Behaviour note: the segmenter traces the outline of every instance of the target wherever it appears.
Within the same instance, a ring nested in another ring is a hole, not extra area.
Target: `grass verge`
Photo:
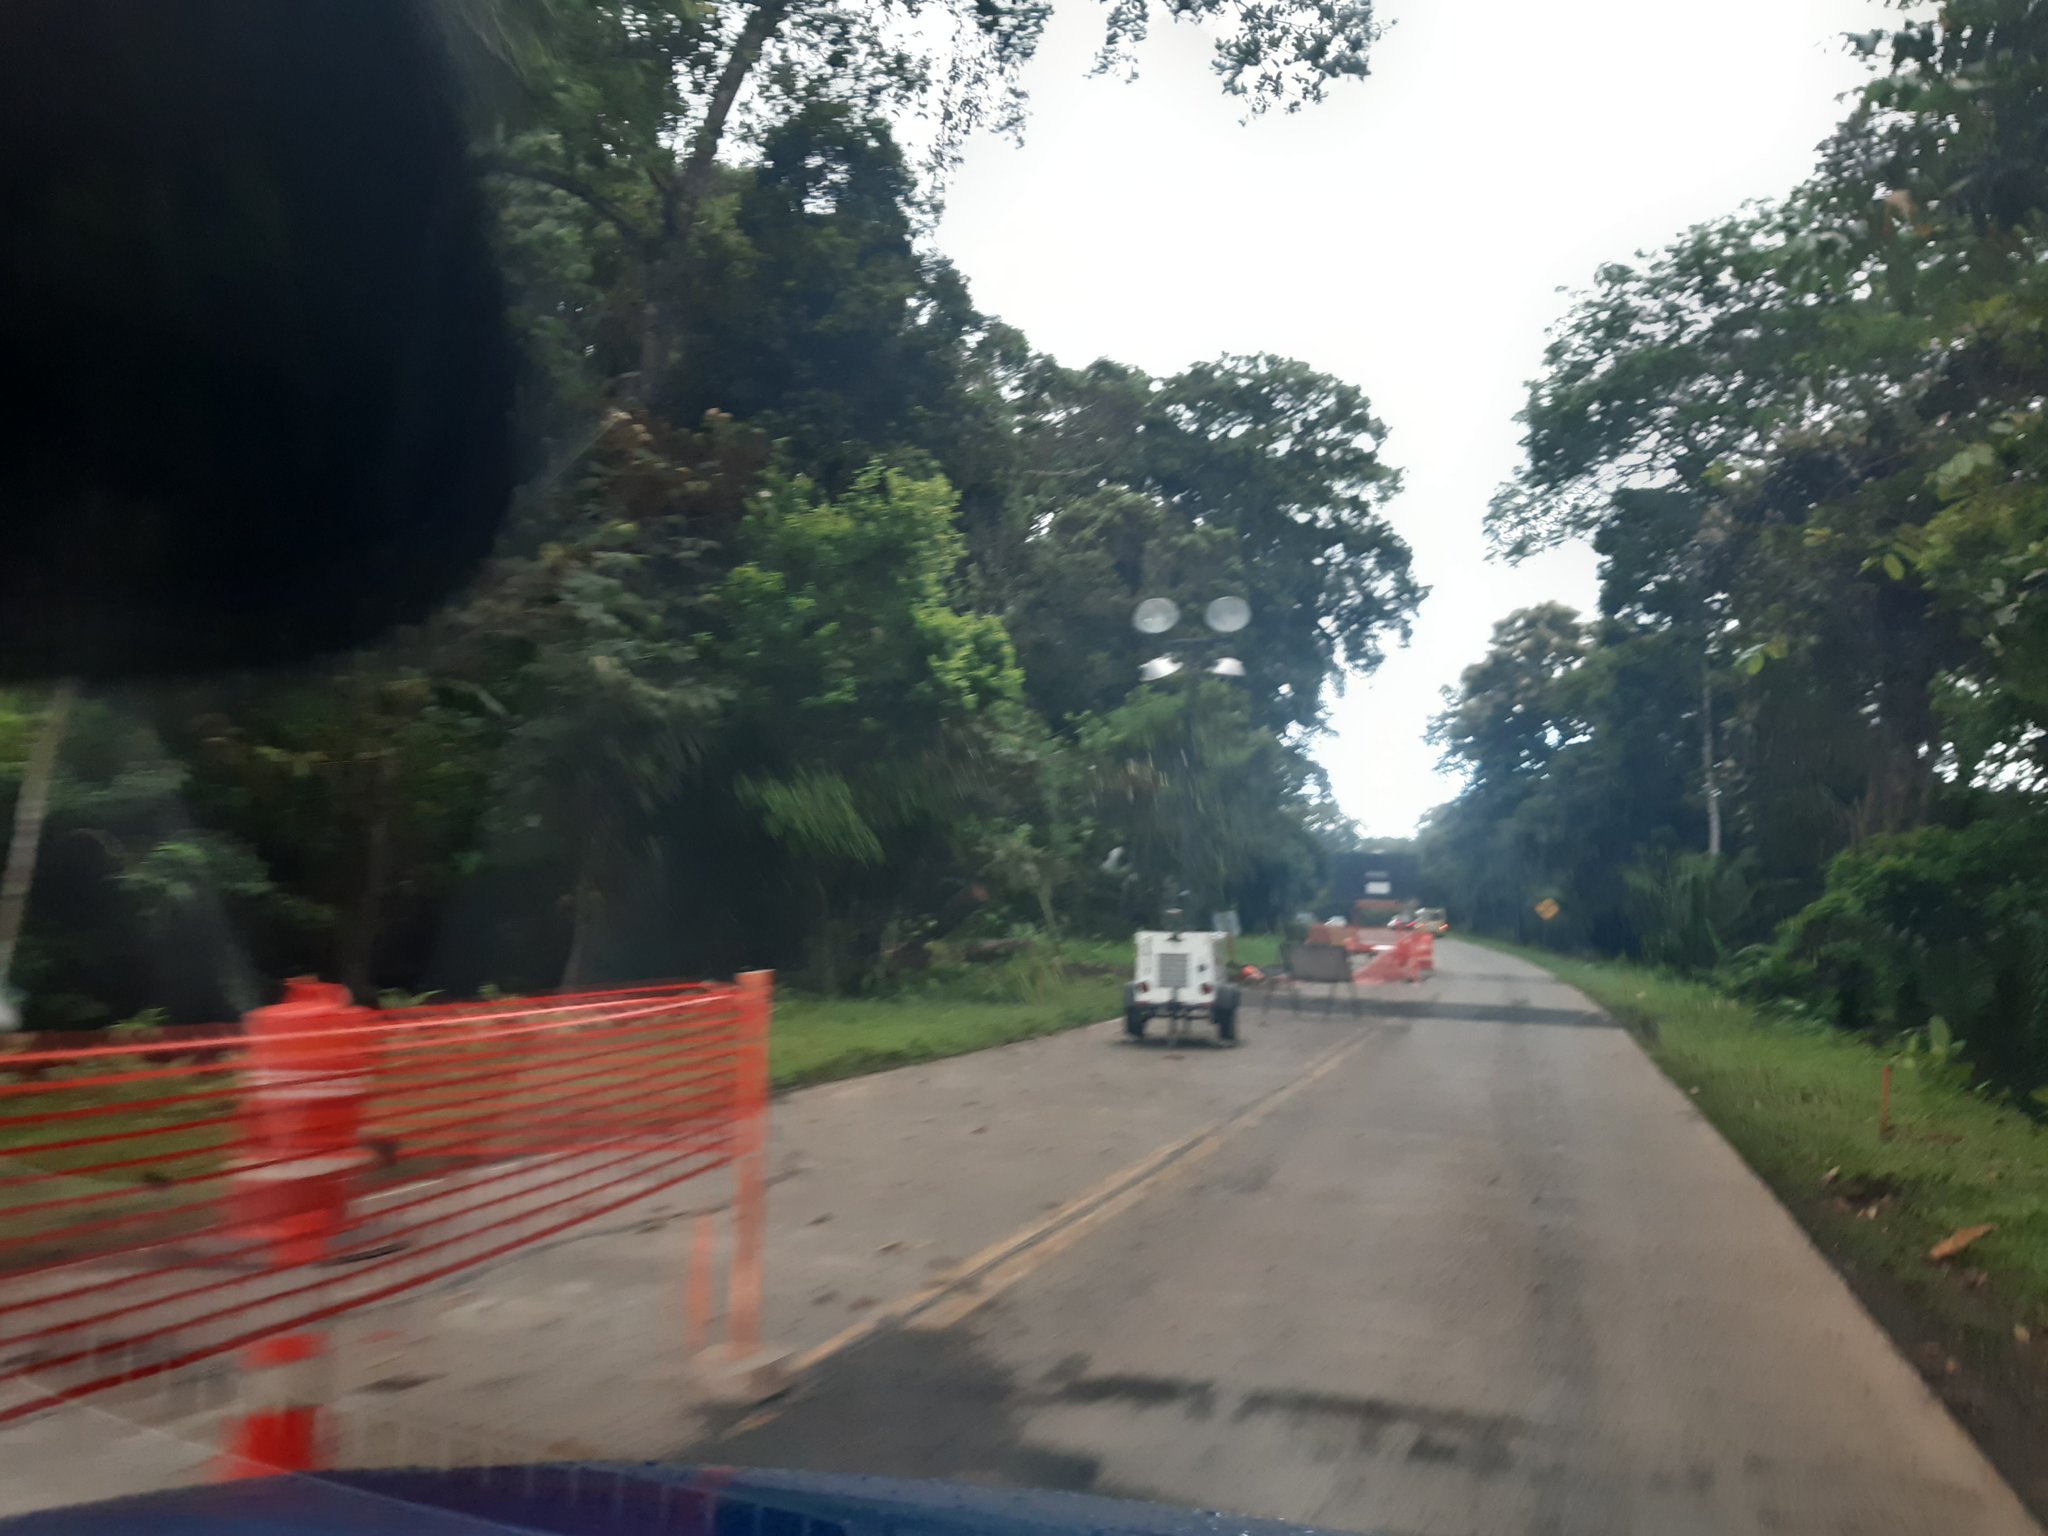
[[[2016,1108],[1980,1096],[1941,1075],[1894,1063],[1889,1136],[1879,1130],[1880,1083],[1890,1053],[1871,1043],[1815,1023],[1776,1019],[1704,985],[1627,964],[1581,960],[1515,945],[1488,944],[1546,968],[1638,1032],[1648,1053],[1779,1196],[2038,1516],[2048,1509],[2048,1130]],[[1984,1224],[1992,1229],[1952,1258],[1935,1262],[1929,1250],[1951,1234]]]
[[[776,1088],[803,1086],[975,1051],[1081,1026],[1115,1016],[1122,1008],[1122,986],[1129,973],[1130,945],[1070,943],[1059,956],[1028,954],[994,965],[943,965],[890,995],[867,998],[830,998],[788,992],[778,995],[770,1038],[771,1077]]]
[[[1065,944],[1057,958],[1025,955],[999,965],[942,965],[911,987],[877,998],[819,998],[791,992],[778,996],[771,1038],[771,1075],[776,1088],[803,1086],[984,1049],[1113,1018],[1122,1011],[1122,987],[1131,974],[1132,946],[1129,942],[1078,941]],[[1246,935],[1237,942],[1239,962],[1270,967],[1278,963],[1278,939],[1268,935]]]

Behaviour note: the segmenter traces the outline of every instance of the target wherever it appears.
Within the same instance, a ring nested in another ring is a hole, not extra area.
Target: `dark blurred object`
[[[0,679],[67,673],[99,677],[285,663],[367,640],[443,599],[487,549],[509,498],[512,367],[499,286],[446,63],[416,0],[12,0],[0,14],[0,356],[11,402],[0,415]]]
[[[580,1536],[1325,1536],[1315,1527],[1066,1492],[982,1487],[923,1480],[765,1470],[591,1463],[552,1463],[434,1470],[347,1471],[309,1477],[230,1482],[0,1520],[3,1536],[220,1536],[227,1532],[288,1536],[477,1536],[490,1530]]]

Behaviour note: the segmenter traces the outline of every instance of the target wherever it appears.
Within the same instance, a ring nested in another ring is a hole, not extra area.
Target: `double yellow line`
[[[1218,1150],[1231,1137],[1251,1128],[1298,1094],[1333,1071],[1377,1037],[1368,1033],[1325,1052],[1305,1072],[1192,1136],[1165,1145],[1086,1190],[1039,1219],[989,1245],[927,1285],[891,1301],[862,1320],[787,1362],[791,1378],[798,1377],[873,1335],[895,1326],[935,1331],[953,1326],[1032,1272],[1144,1198],[1170,1178],[1190,1170]],[[754,1415],[733,1428],[736,1433],[773,1416]]]

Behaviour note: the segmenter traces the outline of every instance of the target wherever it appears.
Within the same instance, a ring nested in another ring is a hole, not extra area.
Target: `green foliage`
[[[1423,590],[1413,581],[1408,551],[1379,513],[1400,482],[1379,452],[1385,432],[1361,390],[1291,359],[1229,356],[1162,381],[1105,361],[1076,372],[1036,359],[1016,378],[1024,487],[994,526],[970,527],[970,543],[1017,641],[1034,702],[1054,721],[1111,708],[1128,690],[1132,661],[1129,613],[1140,596],[1168,596],[1191,612],[1226,592],[1246,597],[1256,619],[1232,644],[1248,671],[1261,720],[1278,729],[1321,722],[1325,679],[1340,668],[1376,665],[1386,635],[1401,634]]]
[[[1136,694],[1116,709],[1077,720],[1071,745],[1055,759],[1050,777],[1080,819],[1079,851],[1090,873],[1074,899],[1081,910],[1109,929],[1156,921],[1161,908],[1177,904],[1198,915],[1233,907],[1250,926],[1266,927],[1319,886],[1319,847],[1309,826],[1322,785],[1305,756],[1259,727],[1249,701],[1225,684],[1200,677]]]
[[[116,1022],[109,1027],[109,1034],[117,1041],[152,1039],[160,1035],[170,1019],[167,1010],[160,1008],[147,1008],[132,1016]]]
[[[1964,1053],[1964,1043],[1956,1037],[1945,1019],[1938,1014],[1931,1017],[1925,1026],[1908,1032],[1900,1038],[1900,1048],[1895,1058],[1895,1065],[1958,1090],[1968,1089],[1975,1074]]]
[[[243,933],[285,929],[325,917],[320,904],[285,891],[246,842],[228,832],[195,825],[190,808],[191,769],[171,755],[129,699],[87,697],[72,710],[34,881],[16,976],[29,1000],[26,1022],[31,1029],[105,1023],[167,1010],[170,1017],[206,1017],[260,1002]],[[0,815],[10,815],[29,745],[27,732],[7,725],[33,715],[10,700],[0,703]]]
[[[1727,958],[1733,940],[1747,931],[1752,892],[1738,861],[1695,854],[1669,854],[1626,867],[1621,874],[1637,951],[1647,961],[1681,971],[1705,971]]]
[[[1448,764],[1466,770],[1470,787],[1426,823],[1419,848],[1428,875],[1459,926],[1528,940],[1638,952],[1657,910],[1629,885],[1702,834],[1695,785],[1684,771],[1700,709],[1696,665],[1683,636],[1614,619],[1589,627],[1569,610],[1547,605],[1503,620],[1487,657],[1471,668],[1434,730]],[[1558,900],[1563,914],[1545,924],[1532,909],[1546,895]],[[1694,940],[1667,936],[1685,954],[1698,952]]]
[[[1661,251],[1601,269],[1555,336],[1525,409],[1527,461],[1493,504],[1493,535],[1511,555],[1589,533],[1603,561],[1602,623],[1552,677],[1500,644],[1454,700],[1443,739],[1473,783],[1432,827],[1433,852],[1479,927],[1528,936],[1517,910],[1546,882],[1583,921],[1568,938],[1694,970],[1721,963],[1746,987],[1844,1026],[1903,1041],[1907,1059],[1959,1072],[1958,1036],[1981,1079],[2026,1091],[2048,1079],[2048,952],[2042,948],[2043,752],[2048,749],[2048,504],[2039,381],[2048,371],[2048,284],[2040,258],[2048,198],[2038,150],[2048,141],[2048,32],[2027,0],[1963,0],[1859,39],[1874,75],[1825,149],[1817,176],[1778,202],[1699,227]]]
[[[788,780],[741,778],[734,785],[740,802],[759,813],[766,834],[800,857],[849,860],[861,864],[877,864],[884,858],[883,845],[857,808],[852,789],[843,776],[826,770],[804,769]]]
[[[20,964],[34,1025],[98,1022],[160,1005],[176,1020],[220,1018],[263,1000],[277,973],[332,974],[366,998],[779,967],[823,993],[899,991],[959,936],[1127,930],[1176,888],[1256,914],[1283,912],[1316,888],[1333,808],[1305,750],[1340,671],[1372,666],[1421,596],[1381,508],[1398,483],[1364,392],[1284,357],[1226,357],[1162,379],[1109,362],[1070,371],[976,308],[963,280],[922,242],[944,174],[968,134],[1021,122],[1018,82],[1050,12],[1036,1],[908,0],[853,7],[775,0],[712,7],[680,0],[437,0],[432,8],[462,66],[526,374],[521,423],[533,450],[505,537],[469,589],[427,624],[302,675],[217,678],[90,710],[68,747]],[[1361,73],[1376,28],[1367,4],[1116,3],[1102,13],[1105,67],[1124,68],[1156,15],[1199,20],[1216,40],[1222,83],[1254,109],[1296,106]],[[1244,683],[1139,689],[1129,608],[1142,592],[1200,605],[1228,591],[1251,599]],[[26,711],[0,698],[0,805],[32,734]],[[1186,815],[1203,828],[1183,868]]]
[[[1504,787],[1543,773],[1552,757],[1584,735],[1583,723],[1574,717],[1575,701],[1566,680],[1587,654],[1590,640],[1573,609],[1551,603],[1518,611],[1496,625],[1487,657],[1464,672],[1456,700],[1433,725],[1432,738],[1444,748],[1446,760],[1467,766],[1476,787]]]
[[[737,531],[734,548],[744,557],[711,596],[719,636],[716,657],[738,680],[739,707],[758,713],[757,726],[767,732],[784,723],[824,752],[857,738],[933,729],[950,714],[978,711],[1019,693],[1021,684],[1007,637],[998,619],[955,611],[948,592],[964,548],[950,521],[955,496],[943,478],[914,479],[873,466],[861,473],[845,496],[826,502],[802,479],[772,483]]]
[[[1934,1019],[1970,1043],[1979,1068],[1994,1081],[2028,1090],[2048,1080],[2048,833],[2043,817],[1994,812],[1956,826],[1934,826],[1865,842],[1834,860],[1823,895],[1784,926],[1770,951],[1747,980],[1752,993],[1798,999],[1845,1027],[1909,1040],[1933,1028]]]

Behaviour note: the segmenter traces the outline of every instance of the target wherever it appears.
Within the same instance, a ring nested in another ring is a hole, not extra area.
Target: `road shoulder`
[[[1553,955],[1519,946],[1487,945],[1541,967],[1581,991],[1636,1034],[1646,1053],[1767,1186],[1931,1390],[2038,1519],[2048,1524],[2048,1134],[2028,1117],[1926,1075],[1894,1067],[1888,1135],[1878,1123],[1886,1054],[1868,1043],[1818,1026],[1775,1021],[1701,983],[1674,980],[1640,967]],[[1949,1261],[1929,1261],[1933,1246],[1956,1231],[1988,1224],[1993,1230]]]

